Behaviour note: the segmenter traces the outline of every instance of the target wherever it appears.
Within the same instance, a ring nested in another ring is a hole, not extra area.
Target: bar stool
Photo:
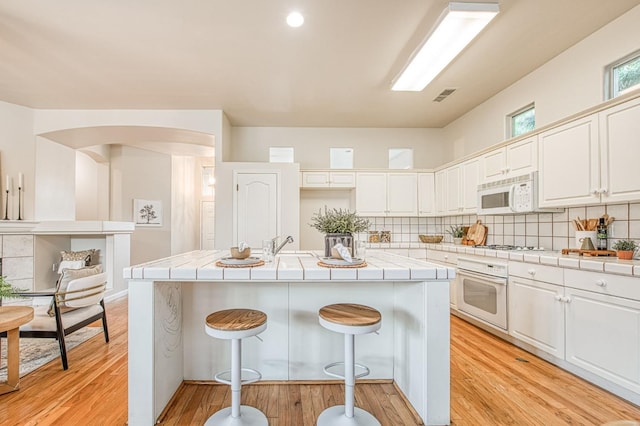
[[[373,333],[381,328],[381,315],[379,311],[367,306],[355,304],[333,304],[322,307],[319,311],[319,323],[328,330],[344,334],[344,362],[331,363],[324,367],[324,372],[331,376],[344,379],[345,383],[345,404],[327,408],[318,416],[317,426],[339,426],[344,425],[379,426],[380,422],[371,414],[364,410],[354,406],[355,379],[369,375],[370,371],[366,366],[355,363],[355,354],[354,339],[355,335]],[[344,376],[331,372],[330,368],[344,364]],[[356,366],[364,371],[359,374],[354,373]]]
[[[207,316],[205,322],[205,330],[207,334],[215,338],[231,340],[231,369],[216,374],[214,378],[219,382],[231,385],[232,397],[231,406],[223,409],[215,413],[206,421],[205,426],[231,425],[236,426],[264,426],[269,425],[266,416],[259,410],[253,407],[241,405],[241,385],[251,383],[261,380],[261,374],[255,370],[241,367],[241,340],[246,337],[256,336],[267,328],[267,315],[261,311],[249,309],[230,309],[215,312]],[[249,372],[253,377],[242,380],[242,372]],[[224,375],[230,375],[230,380],[224,379]]]

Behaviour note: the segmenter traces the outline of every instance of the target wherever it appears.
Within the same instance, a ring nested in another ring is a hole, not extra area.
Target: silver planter
[[[348,247],[350,252],[353,257],[354,255],[354,240],[352,234],[344,233],[329,233],[325,235],[325,257],[331,257],[331,250],[337,243],[341,243],[343,246]]]

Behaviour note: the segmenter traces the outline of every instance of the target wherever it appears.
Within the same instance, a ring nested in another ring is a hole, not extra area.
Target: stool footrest
[[[256,370],[248,368],[241,368],[241,372],[251,373],[255,377],[251,377],[246,379],[241,379],[241,384],[248,384],[253,383],[258,381],[262,379],[261,373]],[[224,384],[231,385],[231,380],[222,376],[230,376],[232,370],[226,370],[215,374],[214,378],[216,381]]]
[[[327,375],[341,379],[345,379],[344,374],[334,373],[329,370],[333,368],[339,366],[344,366],[344,362],[335,362],[326,365],[323,370]],[[364,371],[358,374],[354,374],[356,379],[364,377],[370,374],[370,369],[364,365],[356,363],[354,366]]]

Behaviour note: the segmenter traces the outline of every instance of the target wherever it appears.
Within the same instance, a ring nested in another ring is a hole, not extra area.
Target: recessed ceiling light
[[[298,12],[292,12],[287,16],[286,20],[288,25],[295,28],[300,27],[304,22],[304,17]]]

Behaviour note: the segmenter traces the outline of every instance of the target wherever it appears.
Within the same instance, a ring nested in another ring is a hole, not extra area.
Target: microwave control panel
[[[526,212],[534,210],[536,206],[533,206],[534,192],[533,184],[532,180],[527,182],[519,183],[514,185],[513,195],[514,199],[513,199],[511,204],[513,211],[518,212]]]

